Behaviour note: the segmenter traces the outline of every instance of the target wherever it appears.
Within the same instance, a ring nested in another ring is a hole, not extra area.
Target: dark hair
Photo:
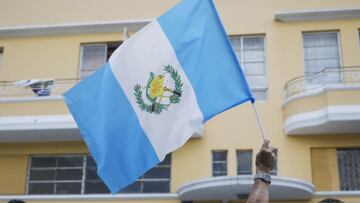
[[[12,199],[13,200],[9,200],[8,203],[24,203],[26,202],[22,200]]]

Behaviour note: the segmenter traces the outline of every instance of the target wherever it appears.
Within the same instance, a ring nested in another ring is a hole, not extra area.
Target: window
[[[265,54],[265,36],[231,36],[230,39],[239,60],[243,69],[243,71],[251,89],[254,96],[257,100],[266,100],[267,94],[267,79],[266,75]]]
[[[212,164],[213,172],[212,172],[214,177],[217,176],[226,176],[227,174],[227,151],[223,150],[225,151],[213,151],[212,154]]]
[[[110,193],[107,187],[97,175],[97,168],[95,163],[91,156],[77,155],[73,155],[71,156],[53,156],[49,157],[41,156],[34,156],[30,157],[30,165],[28,175],[27,194],[91,194]],[[135,182],[124,189],[119,193],[166,193],[170,192],[170,177],[171,155],[167,155],[163,162],[150,170],[142,176]]]
[[[88,76],[103,65],[108,60],[111,55],[121,43],[117,42],[113,42],[115,43],[107,43],[91,44],[87,44],[81,45],[80,69],[80,77],[83,78]]]
[[[319,32],[317,33],[303,33],[304,58],[305,68],[305,75],[311,75],[322,71],[327,68],[333,68],[340,69],[340,56],[338,36],[338,32]],[[334,80],[334,83],[340,79],[339,71],[335,71],[330,73],[326,79],[328,81]],[[318,82],[316,81],[311,81],[312,79],[308,77],[308,82],[311,84]],[[323,78],[320,80],[324,80]]]
[[[338,165],[340,182],[340,190],[350,191],[353,190],[360,190],[360,148],[356,149],[338,149],[337,152]]]
[[[2,69],[3,59],[3,50],[0,46],[0,71]]]
[[[151,169],[142,176],[135,182],[122,190],[121,193],[169,193],[170,191],[170,176],[171,160],[171,156],[167,155],[163,161],[158,165],[155,167]]]
[[[252,151],[250,150],[237,150],[237,174],[239,175],[252,174]]]

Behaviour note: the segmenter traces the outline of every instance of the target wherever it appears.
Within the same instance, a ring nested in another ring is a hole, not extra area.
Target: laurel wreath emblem
[[[171,104],[175,104],[180,102],[183,91],[182,88],[183,84],[180,76],[176,69],[174,69],[171,65],[167,65],[163,67],[164,75],[155,76],[154,72],[150,72],[150,76],[146,87],[142,87],[138,84],[135,85],[134,90],[134,95],[139,108],[143,111],[149,113],[157,115],[161,113],[164,110],[168,110],[168,108]],[[174,87],[175,88],[171,89],[165,86],[161,86],[160,92],[156,97],[151,95],[151,86],[156,79],[161,80],[161,77],[164,77],[165,74],[168,74],[174,83]],[[145,102],[142,89],[145,89],[146,98],[148,102]],[[164,92],[170,92],[170,96],[165,96],[162,94],[160,94]],[[168,97],[167,102],[162,102],[162,98]]]

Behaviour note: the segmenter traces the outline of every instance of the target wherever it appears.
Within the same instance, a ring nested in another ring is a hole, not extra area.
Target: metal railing
[[[0,99],[17,99],[34,97],[35,98],[44,98],[50,96],[60,96],[77,83],[82,79],[79,78],[72,79],[65,79],[43,80],[34,80],[12,81],[0,81]]]
[[[285,86],[285,97],[286,99],[292,96],[305,92],[313,90],[324,87],[328,85],[337,85],[345,87],[347,86],[360,85],[360,66],[348,66],[350,67],[332,68],[327,68],[320,72],[303,76],[297,77],[287,82]]]

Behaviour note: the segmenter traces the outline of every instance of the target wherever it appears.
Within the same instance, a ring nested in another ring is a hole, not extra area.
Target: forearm
[[[269,201],[269,191],[268,193],[269,188],[269,184],[264,182],[261,180],[255,180],[253,187],[246,203],[268,203]]]

